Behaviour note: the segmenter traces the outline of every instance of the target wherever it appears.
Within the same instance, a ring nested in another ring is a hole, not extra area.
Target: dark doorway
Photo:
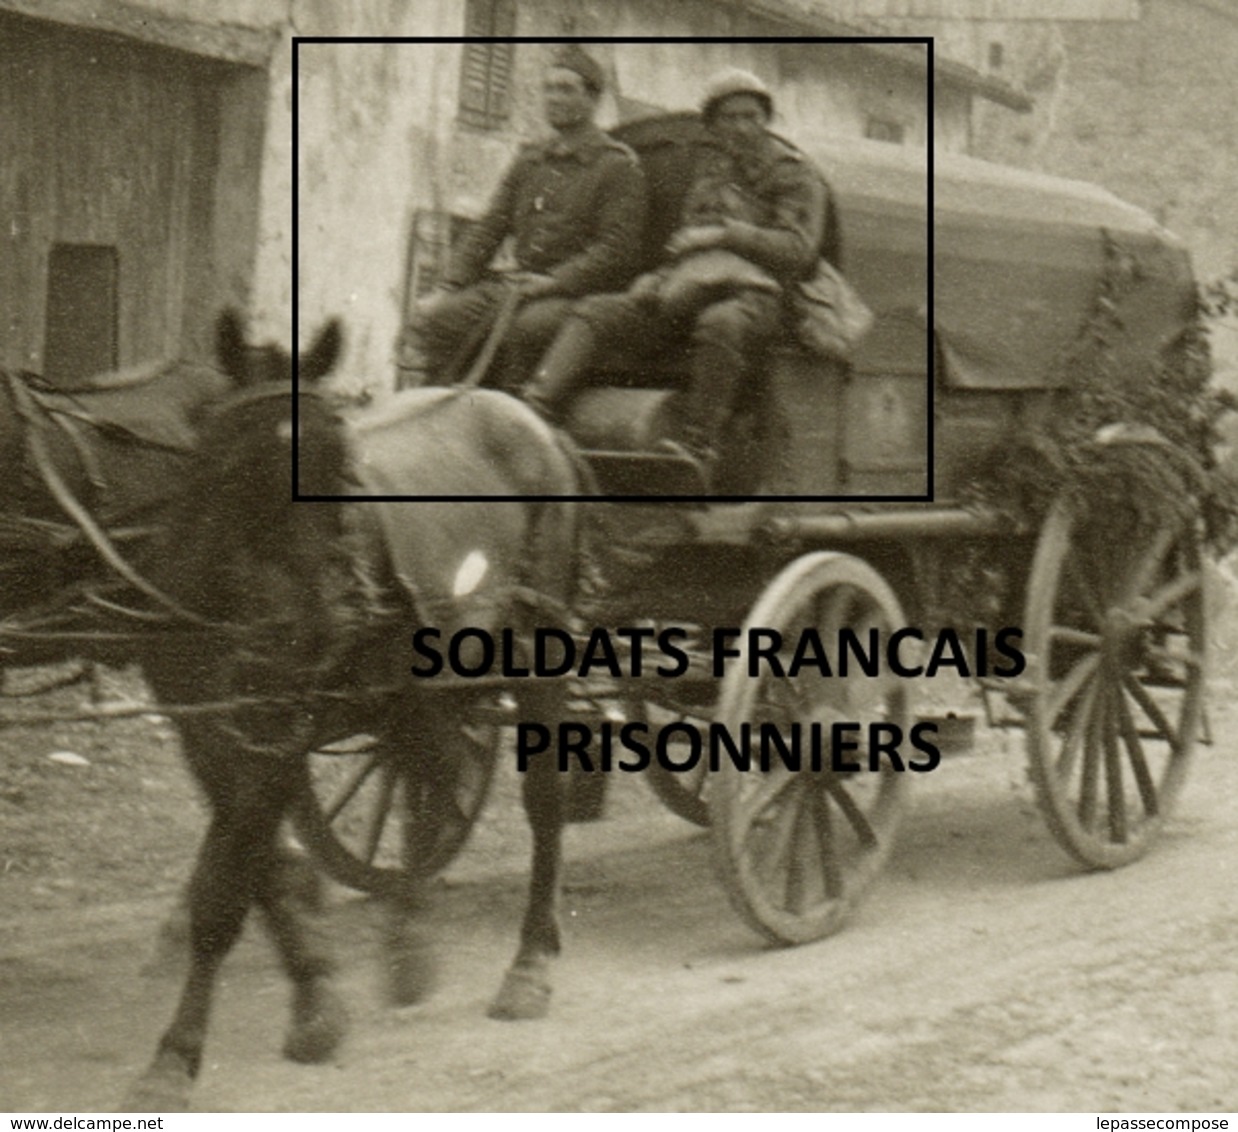
[[[92,375],[116,369],[118,363],[118,255],[116,247],[90,244],[54,244],[49,254],[43,375],[47,381],[66,386],[83,385]]]

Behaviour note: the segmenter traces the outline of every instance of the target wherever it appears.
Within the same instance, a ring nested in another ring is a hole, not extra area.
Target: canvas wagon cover
[[[933,175],[933,316],[948,383],[978,389],[1046,387],[1070,383],[1069,363],[1090,335],[1090,327],[1105,286],[1117,300],[1114,312],[1122,327],[1115,343],[1115,360],[1134,377],[1146,373],[1160,350],[1173,342],[1191,318],[1194,286],[1185,247],[1144,212],[1096,186],[950,155],[937,155]],[[913,318],[923,327],[928,309],[927,152],[906,147],[846,139],[807,148],[833,189],[841,234],[843,269],[882,320]],[[909,349],[921,350],[915,335],[897,337]],[[921,357],[901,359],[905,365],[924,364]]]

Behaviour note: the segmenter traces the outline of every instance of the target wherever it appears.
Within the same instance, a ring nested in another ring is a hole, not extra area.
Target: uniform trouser
[[[431,381],[453,380],[462,376],[494,325],[509,285],[496,281],[488,281],[455,292],[442,292],[412,317],[405,334]],[[545,297],[521,303],[506,334],[499,355],[484,384],[514,391],[523,383],[569,313],[573,300],[565,297]]]
[[[759,349],[775,337],[781,327],[781,304],[779,296],[761,290],[745,289],[706,305],[693,315],[667,316],[653,296],[626,294],[592,296],[579,302],[572,312],[591,327],[597,346],[607,350],[632,348],[644,354],[689,337],[689,384],[683,402],[683,421],[686,433],[709,443],[716,443],[723,426],[731,414]]]

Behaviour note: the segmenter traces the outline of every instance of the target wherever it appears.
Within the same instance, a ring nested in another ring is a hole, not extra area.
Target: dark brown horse
[[[439,768],[435,731],[460,689],[411,687],[410,633],[420,625],[523,626],[566,609],[575,575],[576,505],[528,498],[580,494],[579,466],[552,431],[524,405],[495,391],[413,390],[351,424],[313,386],[338,349],[338,331],[330,328],[300,363],[300,412],[293,422],[289,359],[275,350],[247,350],[233,321],[221,330],[221,361],[244,388],[220,407],[204,433],[186,501],[171,527],[162,584],[216,627],[193,653],[152,647],[144,665],[160,699],[181,702],[249,696],[264,702],[227,718],[191,717],[179,724],[186,755],[206,790],[212,817],[191,885],[191,967],[177,1012],[129,1103],[134,1109],[183,1107],[200,1064],[215,976],[253,904],[263,913],[293,984],[292,1021],[284,1054],[299,1061],[329,1058],[344,1030],[343,1010],[327,985],[329,962],[316,952],[278,883],[277,830],[303,783],[305,753],[336,736],[350,710],[366,712],[388,741],[404,744],[432,781]],[[560,776],[550,762],[524,777],[524,800],[534,839],[530,895],[517,954],[490,1012],[496,1017],[523,1018],[544,1015],[550,994],[549,963],[560,948],[555,910],[564,812]],[[298,434],[300,494],[509,496],[501,502],[293,502],[289,496],[293,430]],[[395,895],[397,938],[422,902],[423,882],[411,837],[407,889]],[[522,714],[533,720],[558,716],[559,693],[545,686],[525,697]],[[425,984],[407,964],[397,990],[404,1001]],[[360,693],[359,709],[338,700],[350,690]]]

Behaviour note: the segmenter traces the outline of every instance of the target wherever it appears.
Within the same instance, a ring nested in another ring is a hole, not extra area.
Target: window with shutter
[[[511,106],[511,86],[514,58],[514,43],[500,39],[515,34],[515,0],[466,0],[465,32],[469,39],[463,46],[459,106],[459,117],[464,123],[485,129],[497,129],[509,119]]]

